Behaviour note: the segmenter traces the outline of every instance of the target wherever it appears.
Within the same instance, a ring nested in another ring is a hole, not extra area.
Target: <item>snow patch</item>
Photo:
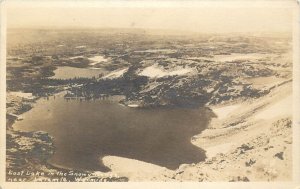
[[[118,175],[124,176],[127,175],[125,176],[131,179],[129,180],[137,180],[144,179],[146,175],[147,176],[153,177],[154,176],[158,176],[168,171],[168,169],[167,168],[137,160],[115,156],[106,156],[102,158],[103,163],[111,169],[113,173],[115,173]]]
[[[100,62],[105,62],[109,59],[107,59],[102,56],[98,55],[99,56],[96,56],[88,58],[91,62],[92,61],[93,62],[89,65],[95,65],[99,63]]]
[[[33,93],[16,92],[9,92],[9,94],[23,98],[29,99],[33,99],[35,97],[31,94]]]
[[[269,107],[268,107],[254,116],[255,119],[271,119],[276,117],[288,115],[292,115],[293,114],[293,110],[292,95],[290,95],[286,97],[273,105]]]
[[[82,45],[81,46],[77,46],[74,48],[86,48],[86,46]]]
[[[225,154],[230,150],[231,150],[234,145],[234,143],[226,143],[222,144],[210,147],[206,149],[205,148],[206,154],[206,156],[209,158],[211,158],[217,155],[218,154],[223,153],[221,154]]]
[[[183,75],[184,75],[193,71],[195,71],[191,68],[187,68],[177,67],[177,69],[172,71],[166,70],[165,69],[160,67],[157,65],[154,65],[147,67],[138,74],[138,75],[142,76],[146,76],[152,78],[158,78],[166,76]]]
[[[73,57],[68,58],[71,59],[83,58],[83,56],[75,56]]]
[[[213,112],[216,114],[218,119],[223,119],[225,118],[231,113],[235,110],[241,106],[238,104],[236,105],[231,105],[218,108],[213,108]]]
[[[116,78],[121,77],[126,71],[127,73],[128,68],[125,68],[125,69],[114,71],[103,77],[104,78]]]
[[[127,107],[136,108],[140,106],[136,104],[130,104],[126,106],[129,106]]]

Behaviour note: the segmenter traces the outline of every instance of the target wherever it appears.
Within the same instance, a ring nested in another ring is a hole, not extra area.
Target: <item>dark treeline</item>
[[[97,79],[95,77],[91,78],[84,78],[77,77],[70,79],[66,79],[50,78],[42,78],[38,80],[41,84],[49,86],[57,86],[61,85],[76,84],[84,84],[93,82],[97,82]]]
[[[89,82],[79,87],[71,87],[70,91],[75,96],[79,97],[80,96],[89,98],[101,98],[104,94],[109,95],[124,95],[128,97],[137,93],[140,91],[141,87],[148,83],[148,77],[138,76],[133,78],[128,77],[124,77],[113,79],[100,80],[92,82]]]

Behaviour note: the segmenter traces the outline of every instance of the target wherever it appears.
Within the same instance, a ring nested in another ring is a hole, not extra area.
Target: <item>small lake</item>
[[[252,53],[245,54],[237,53],[231,53],[233,54],[225,55],[214,55],[213,60],[222,62],[233,61],[241,60],[243,61],[247,60],[249,61],[261,59],[265,58],[271,55],[269,54]]]
[[[109,100],[82,101],[78,100],[66,100],[61,96],[56,96],[56,98],[52,97],[48,100],[44,99],[39,99],[33,109],[23,114],[23,120],[15,123],[13,128],[23,131],[47,131],[54,139],[55,153],[49,161],[49,163],[61,167],[79,170],[110,171],[102,162],[103,157],[109,155],[134,159],[162,166],[173,170],[177,168],[182,164],[187,164],[196,163],[202,161],[206,158],[205,151],[191,144],[191,137],[200,133],[207,127],[211,117],[211,113],[207,109],[163,108],[144,109],[136,108],[130,108]]]
[[[78,78],[94,78],[92,77],[98,78],[102,75],[100,74],[106,74],[107,72],[106,70],[102,69],[83,68],[79,68],[66,66],[59,66],[61,67],[57,67],[57,69],[53,71],[55,75],[50,78],[61,79],[74,79],[75,77]]]

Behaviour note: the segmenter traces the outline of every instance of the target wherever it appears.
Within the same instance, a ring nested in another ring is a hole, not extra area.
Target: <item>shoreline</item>
[[[126,182],[128,181],[127,177],[121,177],[115,174],[106,173],[97,171],[84,171],[69,169],[64,167],[58,166],[48,162],[55,150],[53,143],[54,138],[50,136],[47,132],[41,131],[36,131],[28,132],[16,130],[13,126],[17,120],[17,117],[7,117],[6,130],[6,134],[10,136],[7,140],[7,144],[12,147],[6,148],[8,156],[13,155],[13,161],[22,161],[22,159],[28,162],[34,161],[36,165],[32,167],[24,168],[30,174],[22,175],[17,176],[23,170],[19,167],[8,167],[6,170],[7,181],[38,181],[60,180],[61,182],[76,181],[90,181],[89,177],[96,178],[97,182],[109,181],[118,182]],[[30,108],[19,110],[17,116],[21,116],[31,110],[37,102],[39,100],[45,100],[41,97],[37,97],[30,100]],[[19,152],[16,150],[13,147],[17,144],[14,137],[20,142],[24,145],[29,142],[30,146],[23,150],[18,154],[12,155]],[[80,174],[88,175],[90,176],[83,177],[69,176],[61,178],[60,173],[66,174],[69,172],[76,172]],[[30,155],[24,157],[23,153],[30,154],[32,150],[37,150],[36,147],[41,148],[40,157],[33,157]],[[43,176],[40,178],[35,178],[34,172],[40,172],[47,173],[49,176]],[[61,91],[45,98],[47,98],[65,94],[67,91]],[[17,102],[21,104],[28,99],[24,98],[20,98],[22,100]],[[12,114],[8,113],[6,114],[10,116]],[[6,162],[8,165],[12,163]]]
[[[257,115],[252,113],[250,108],[259,110],[264,109],[272,104],[274,104],[287,94],[281,94],[279,89],[275,90],[276,91],[271,91],[270,94],[264,96],[258,99],[251,99],[250,101],[240,102],[239,100],[233,101],[229,103],[210,106],[206,107],[209,108],[217,115],[227,114],[220,118],[217,117],[212,119],[207,129],[203,131],[198,135],[193,136],[191,139],[192,144],[196,146],[200,147],[206,150],[207,156],[206,160],[202,162],[195,164],[184,164],[180,166],[177,170],[173,171],[166,168],[132,159],[117,157],[107,156],[103,157],[104,165],[106,161],[109,167],[114,167],[110,173],[120,173],[122,177],[126,177],[126,171],[130,173],[130,169],[122,168],[116,168],[116,164],[119,162],[125,162],[133,164],[133,168],[136,163],[142,170],[144,166],[150,168],[154,170],[153,174],[150,174],[148,179],[153,180],[167,180],[182,179],[181,176],[178,178],[178,172],[183,172],[179,175],[184,175],[186,171],[199,164],[203,166],[208,162],[220,157],[220,155],[228,153],[235,149],[239,147],[240,141],[236,142],[224,141],[224,137],[222,137],[222,133],[229,132],[226,130],[232,130],[232,127],[238,127],[234,126],[224,127],[227,125],[233,120],[244,114],[250,111],[253,115]],[[131,172],[130,176],[127,178],[131,181],[139,180],[140,179],[137,175]],[[255,106],[247,109],[245,106],[254,102]],[[37,101],[42,97],[35,99],[32,103],[31,109]],[[49,164],[52,168],[59,169],[63,169],[50,164]],[[53,95],[66,93],[62,91]],[[268,96],[272,96],[272,99],[266,100]],[[288,83],[284,83],[283,86],[287,85],[291,85]],[[19,116],[30,110],[22,112]],[[164,178],[157,178],[163,175],[164,175]],[[242,107],[243,111],[241,113],[240,110]],[[12,123],[11,128],[14,131]],[[70,169],[64,169],[65,170],[72,170]],[[235,112],[238,112],[237,116]],[[222,139],[218,139],[220,136]],[[233,139],[229,137],[231,140]],[[161,168],[154,168],[159,167]]]
[[[260,98],[242,102],[238,100],[224,105],[213,106],[209,106],[213,111],[217,108],[222,108],[227,111],[228,106],[239,106],[227,112],[227,117],[221,119],[213,118],[208,128],[198,135],[193,136],[191,140],[193,145],[200,147],[206,151],[207,158],[202,162],[194,164],[183,164],[175,171],[167,169],[163,167],[157,168],[157,165],[141,162],[137,160],[120,157],[106,156],[103,158],[107,165],[117,172],[129,176],[129,181],[158,181],[191,181],[195,180],[204,181],[211,181],[215,180],[224,181],[262,181],[266,179],[270,181],[278,180],[282,181],[286,181],[292,178],[291,168],[291,149],[292,139],[288,139],[291,135],[291,116],[288,111],[286,115],[264,120],[256,119],[255,116],[279,103],[287,99],[291,100],[291,83],[289,82],[266,95]],[[152,170],[153,173],[141,179],[138,174],[147,168]],[[282,139],[276,141],[272,140],[272,135],[280,135],[284,132],[288,140]],[[271,161],[265,161],[259,162],[255,159],[262,156],[267,156]],[[245,122],[240,122],[233,124],[238,119],[249,119],[250,125],[245,125]],[[139,167],[139,173],[130,172],[131,167]],[[124,167],[117,167],[126,161],[126,165],[131,164],[128,168]],[[265,167],[265,169],[256,168],[256,170],[251,166]],[[239,152],[249,158],[240,157]],[[237,168],[230,166],[235,163]],[[281,144],[281,140],[288,141]],[[268,143],[275,143],[278,145],[271,145]],[[273,171],[280,168],[280,172]],[[285,93],[281,93],[282,90],[288,91]],[[255,147],[256,143],[262,143]],[[276,165],[271,162],[277,162]],[[284,157],[280,156],[284,153]]]
[[[201,147],[210,155],[205,162],[197,165],[186,168],[185,173],[196,167],[208,169],[211,174],[199,179],[208,180],[222,179],[219,181],[228,181],[232,180],[236,181],[243,180],[255,181],[272,180],[287,180],[292,179],[291,151],[292,137],[291,123],[292,113],[290,109],[278,107],[280,105],[288,99],[290,104],[292,100],[291,96],[292,92],[292,81],[275,89],[265,96],[257,99],[252,99],[248,101],[233,103],[228,106],[239,105],[239,107],[228,114],[229,117],[222,119],[213,119],[210,124],[209,128],[205,130],[199,135],[194,137],[192,141],[194,145]],[[271,108],[274,110],[273,106],[277,106],[277,118],[264,115],[265,119],[257,119],[256,116]],[[265,157],[266,160],[270,158],[270,162],[257,162]],[[277,154],[284,154],[283,159],[277,158]],[[278,137],[278,142],[272,139],[274,135]],[[185,177],[184,174],[178,177],[182,179]],[[232,175],[228,175],[228,172],[234,173]],[[278,162],[275,166],[272,162]],[[232,167],[234,163],[237,168]],[[276,169],[281,171],[271,171]],[[224,174],[229,176],[222,176]]]

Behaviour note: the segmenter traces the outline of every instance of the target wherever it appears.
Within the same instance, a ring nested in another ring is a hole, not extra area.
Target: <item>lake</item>
[[[211,118],[211,113],[206,109],[164,108],[153,108],[149,109],[133,108],[123,106],[111,100],[79,101],[81,100],[65,100],[62,95],[53,97],[48,100],[40,98],[31,110],[23,114],[24,119],[15,123],[13,128],[23,131],[45,131],[54,137],[55,154],[50,158],[49,163],[60,167],[78,170],[104,171],[110,171],[101,161],[104,156],[110,155],[134,159],[154,164],[171,169],[176,169],[182,164],[187,164],[196,163],[202,161],[206,158],[205,151],[191,144],[191,137],[200,133],[206,128]]]
[[[233,54],[225,55],[214,55],[213,60],[220,62],[235,61],[241,60],[244,61],[251,61],[261,59],[262,59],[272,56],[269,54],[251,53],[244,54],[240,53],[231,53]]]
[[[98,78],[102,74],[106,74],[107,72],[106,70],[102,69],[83,68],[79,68],[66,66],[59,66],[54,72],[55,75],[50,78],[61,79],[74,79],[75,77],[78,78],[94,78],[92,77]]]

